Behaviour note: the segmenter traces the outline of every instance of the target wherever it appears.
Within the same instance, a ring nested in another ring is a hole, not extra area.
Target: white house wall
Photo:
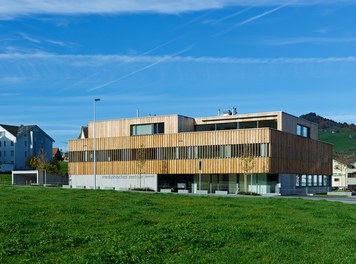
[[[0,127],[0,132],[3,132],[1,136],[0,135],[0,140],[1,144],[0,149],[1,154],[0,159],[0,163],[5,164],[14,164],[15,162],[15,153],[16,137],[14,136],[6,130],[1,126]]]

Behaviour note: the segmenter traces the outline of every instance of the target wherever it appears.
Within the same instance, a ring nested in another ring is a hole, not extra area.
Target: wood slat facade
[[[165,134],[138,136],[130,136],[128,127],[132,124],[137,124],[140,119],[132,119],[97,123],[97,129],[96,150],[135,149],[206,146],[221,146],[237,144],[268,144],[268,155],[264,157],[253,157],[253,167],[249,173],[277,173],[314,174],[332,175],[332,145],[269,128],[246,129],[204,132],[194,132],[176,133],[180,130],[177,121],[177,117],[183,125],[181,130],[190,131],[193,119],[174,115],[164,119],[160,117],[145,118],[145,123],[165,121]],[[198,159],[176,159],[174,160],[145,160],[143,169],[140,169],[139,161],[113,161],[97,162],[97,174],[136,174],[140,173],[153,174],[198,174]],[[244,173],[246,160],[242,157],[236,158],[229,158],[202,159],[203,168],[202,173],[207,174],[215,174]],[[75,162],[69,161],[69,175],[78,175],[93,174],[93,162]],[[93,138],[74,140],[69,141],[69,153],[93,151]]]

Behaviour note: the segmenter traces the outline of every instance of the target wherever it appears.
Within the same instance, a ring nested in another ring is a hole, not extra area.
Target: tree
[[[141,144],[139,149],[137,149],[137,158],[136,156],[137,164],[139,169],[140,181],[140,188],[142,188],[141,184],[141,180],[142,174],[144,170],[145,164],[146,163],[145,150],[143,144]]]
[[[58,173],[58,172],[60,169],[60,165],[57,159],[54,158],[49,162],[46,161],[46,157],[43,151],[41,154],[37,156],[32,156],[27,159],[26,164],[30,167],[37,170],[45,170],[49,172],[50,173]]]
[[[244,191],[247,192],[248,192],[248,182],[247,184],[248,179],[248,175],[250,175],[251,177],[251,183],[252,185],[252,171],[254,167],[254,156],[253,156],[251,147],[248,143],[245,147],[242,158],[242,164],[243,162],[242,169],[244,173]],[[251,192],[252,194],[252,189]]]

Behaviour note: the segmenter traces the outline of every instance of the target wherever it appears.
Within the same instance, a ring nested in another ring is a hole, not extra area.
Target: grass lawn
[[[356,224],[356,206],[336,202],[316,201],[297,199],[217,197],[205,197],[156,193],[150,194],[108,191],[82,190],[74,190],[51,188],[1,186],[0,191],[0,263],[26,262],[31,263],[290,263],[356,263],[356,235],[354,231]]]
[[[352,155],[356,154],[356,131],[351,130],[350,128],[340,128],[333,127],[320,131],[319,132],[319,140],[333,144],[333,151],[336,152],[345,154]]]
[[[12,174],[0,174],[0,185],[11,185],[12,183]]]

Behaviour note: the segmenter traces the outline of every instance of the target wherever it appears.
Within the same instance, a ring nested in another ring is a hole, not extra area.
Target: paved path
[[[311,200],[324,200],[329,201],[340,202],[350,204],[356,204],[356,196],[348,197],[337,197],[319,196],[275,196],[273,197],[280,198],[299,198]]]

